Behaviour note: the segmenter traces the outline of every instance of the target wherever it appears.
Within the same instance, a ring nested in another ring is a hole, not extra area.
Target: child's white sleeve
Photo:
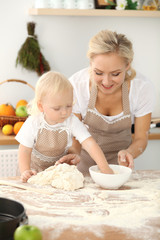
[[[73,114],[72,119],[71,130],[74,137],[81,143],[88,138],[92,136],[91,135],[88,130],[86,126],[74,115]]]
[[[28,117],[27,119],[22,126],[15,138],[19,143],[27,147],[31,148],[33,147],[36,133],[35,128],[35,124],[33,123],[33,119],[32,117]]]

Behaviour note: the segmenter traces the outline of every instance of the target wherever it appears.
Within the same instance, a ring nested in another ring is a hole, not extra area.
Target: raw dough
[[[40,172],[28,179],[28,183],[40,185],[51,185],[56,188],[66,190],[72,190],[72,191],[83,187],[84,178],[83,174],[79,171],[75,165],[69,165],[65,163],[57,165],[52,166],[41,172]]]

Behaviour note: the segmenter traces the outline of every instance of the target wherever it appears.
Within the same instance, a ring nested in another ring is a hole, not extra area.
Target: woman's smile
[[[110,89],[114,86],[113,84],[108,86],[105,86],[102,82],[102,87],[105,89],[109,90]]]

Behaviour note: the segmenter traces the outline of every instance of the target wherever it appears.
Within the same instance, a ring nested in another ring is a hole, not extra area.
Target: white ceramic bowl
[[[118,165],[109,164],[110,168],[116,173],[114,174],[105,174],[100,172],[97,165],[91,166],[89,169],[90,174],[94,182],[96,183],[103,188],[108,189],[117,189],[119,188],[128,181],[131,175],[132,171],[130,168],[124,166]]]

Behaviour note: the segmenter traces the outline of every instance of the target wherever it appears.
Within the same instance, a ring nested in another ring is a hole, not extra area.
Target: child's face
[[[53,125],[55,124],[64,122],[71,114],[72,113],[73,97],[73,93],[72,89],[67,89],[69,90],[58,93],[54,95],[53,96],[49,94],[44,97],[42,101],[38,103],[38,108],[39,106],[40,111],[44,113],[45,119],[46,120],[48,124]]]

